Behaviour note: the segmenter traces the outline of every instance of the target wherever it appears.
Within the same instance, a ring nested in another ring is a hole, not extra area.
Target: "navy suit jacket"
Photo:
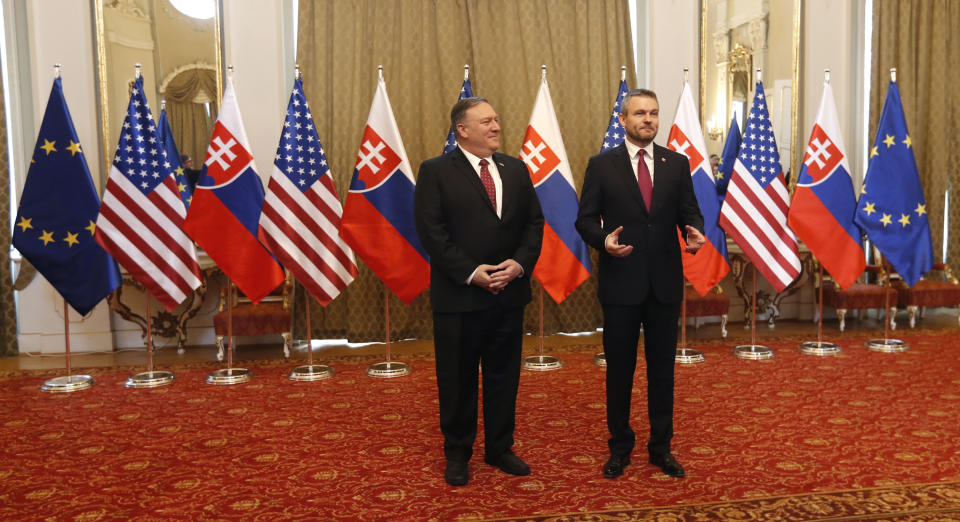
[[[677,235],[677,226],[685,235],[685,226],[690,225],[703,232],[703,219],[694,192],[688,159],[683,155],[654,144],[653,192],[650,212],[646,209],[626,147],[621,145],[590,158],[587,166],[576,226],[584,241],[599,251],[598,296],[602,304],[635,305],[643,303],[651,288],[659,302],[670,303],[682,301],[683,275],[681,251]],[[605,250],[604,242],[607,235],[622,224],[620,244],[631,245],[635,248],[626,258],[614,257]]]
[[[420,240],[430,256],[431,272],[431,303],[435,312],[467,312],[484,310],[496,305],[508,307],[525,305],[531,299],[530,280],[540,253],[544,220],[540,205],[526,166],[519,159],[499,153],[492,154],[502,181],[502,210],[499,218],[477,173],[459,148],[423,162],[419,168],[414,201],[415,223]],[[511,282],[497,296],[475,285],[467,285],[466,280],[481,263],[495,265],[511,257],[523,267],[523,275]]]

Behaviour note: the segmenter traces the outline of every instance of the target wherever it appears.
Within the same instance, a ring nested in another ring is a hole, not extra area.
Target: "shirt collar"
[[[470,164],[475,167],[479,169],[479,163],[481,159],[485,159],[477,156],[468,151],[458,144],[458,147],[465,156]],[[493,162],[492,156],[487,158],[488,164]]]
[[[625,140],[624,142],[626,146],[628,154],[631,159],[635,158],[639,152],[641,148],[635,144],[628,140]],[[646,146],[641,149],[646,150],[646,155],[652,159],[653,157],[653,143],[652,141]]]

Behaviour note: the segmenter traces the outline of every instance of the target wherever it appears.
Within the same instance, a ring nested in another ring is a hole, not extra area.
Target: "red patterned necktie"
[[[481,181],[486,191],[495,212],[497,211],[496,190],[494,182],[488,168],[488,161],[485,159],[481,159],[479,163],[480,167],[480,173]]]
[[[642,149],[641,148],[638,163],[637,174],[639,188],[643,197],[644,202],[648,211],[650,210],[652,193],[652,182],[650,174],[644,158],[646,150]]]

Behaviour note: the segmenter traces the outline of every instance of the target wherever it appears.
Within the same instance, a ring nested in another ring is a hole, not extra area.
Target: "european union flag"
[[[855,221],[892,265],[908,285],[912,286],[933,267],[933,252],[925,201],[896,82],[891,81],[881,116],[859,200]]]
[[[601,152],[620,145],[625,140],[625,132],[621,127],[619,120],[619,115],[623,100],[628,91],[626,80],[622,79],[619,86],[617,96],[603,141]]]
[[[121,279],[117,264],[94,239],[99,208],[99,200],[62,92],[61,78],[57,77],[54,81],[19,204],[12,243],[54,287],[79,314],[85,315],[107,295],[120,285]]]
[[[179,153],[169,123],[165,109],[161,109],[161,114],[158,124],[158,133],[162,148],[165,161],[174,172],[175,178],[178,188],[178,192],[184,204],[184,208],[189,208],[193,193],[193,187],[188,181],[180,161]]]
[[[718,172],[716,179],[716,188],[721,200],[725,196],[728,184],[732,175],[735,161],[739,153],[741,141],[741,136],[736,117],[732,117],[730,126],[720,160]]]
[[[443,154],[451,151],[457,147],[456,135],[455,134],[455,130],[452,126],[449,130],[447,139],[444,147]],[[465,98],[474,97],[471,84],[469,79],[465,78],[462,85],[458,99],[458,101]]]

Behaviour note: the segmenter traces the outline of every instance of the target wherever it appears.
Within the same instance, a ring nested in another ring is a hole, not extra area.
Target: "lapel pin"
[[[665,157],[661,157],[661,162],[665,162],[665,160],[666,162]]]
[[[503,167],[505,166],[504,163],[501,162],[497,162],[499,166]]]

